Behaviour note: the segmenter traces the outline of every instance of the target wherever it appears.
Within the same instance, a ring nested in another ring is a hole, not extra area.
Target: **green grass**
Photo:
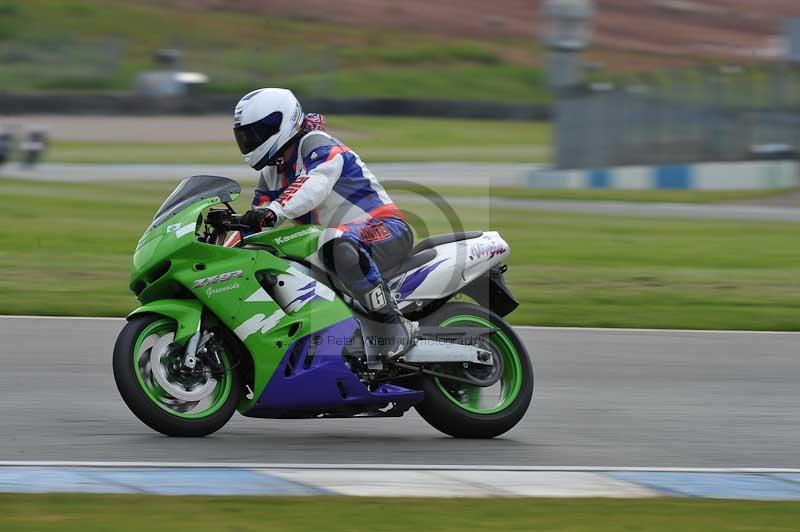
[[[404,192],[425,196],[460,197],[485,197],[540,200],[620,201],[642,203],[691,203],[695,204],[718,203],[769,198],[790,193],[799,193],[800,189],[715,190],[625,190],[603,189],[540,189],[536,188],[471,186],[450,186],[436,185],[426,186],[409,184],[402,187]]]
[[[47,155],[47,162],[84,163],[139,163],[160,164],[181,163],[204,164],[245,164],[236,147],[235,143],[217,142],[170,143],[164,142],[96,142],[55,140]]]
[[[549,159],[551,128],[549,123],[539,122],[474,120],[352,116],[339,115],[326,117],[331,132],[354,149],[368,162],[430,161],[521,162],[542,162]],[[244,164],[231,135],[230,142],[160,142],[91,142],[56,139],[48,156],[48,161],[91,163],[181,163],[208,164]]]
[[[453,38],[435,33],[331,24],[322,19],[280,18],[265,13],[224,8],[208,9],[193,8],[186,3],[181,10],[154,2],[126,2],[119,0],[4,0],[0,8],[0,59],[0,86],[7,90],[110,90],[131,89],[136,72],[153,69],[152,54],[162,47],[177,47],[184,51],[184,68],[208,73],[212,79],[207,91],[221,93],[242,93],[266,84],[291,88],[301,96],[317,94],[329,97],[377,96],[419,98],[484,99],[512,102],[541,103],[550,99],[543,73],[534,66],[538,54],[535,43],[525,37],[484,40]]]
[[[800,248],[797,244],[798,224],[773,222],[663,219],[547,212],[497,208],[485,210],[465,209],[457,209],[466,229],[497,229],[510,242],[512,253],[507,280],[522,306],[509,317],[514,324],[715,329],[800,330]],[[136,305],[127,288],[130,257],[137,239],[172,186],[167,183],[98,183],[86,184],[40,183],[0,180],[0,224],[8,229],[0,234],[0,314],[99,315],[123,315]],[[451,223],[433,206],[410,201],[402,206],[413,214],[415,228],[421,236],[451,231]]]
[[[681,532],[785,531],[796,530],[800,517],[800,504],[793,502],[762,502],[685,499],[412,499],[324,497],[166,497],[135,495],[28,495],[4,494],[0,497],[0,529],[23,531],[168,530],[216,531],[223,530],[296,531],[323,530],[327,532],[365,530],[405,532],[409,530],[461,531],[468,530],[526,531],[617,532],[621,530]]]
[[[507,281],[522,305],[510,316],[511,323],[562,326],[725,329],[800,330],[800,248],[797,244],[799,224],[724,220],[674,219],[548,212],[496,207],[484,210],[456,209],[466,229],[497,229],[512,247]],[[417,223],[427,223],[429,233],[449,232],[453,226],[436,208],[402,204],[417,213]]]

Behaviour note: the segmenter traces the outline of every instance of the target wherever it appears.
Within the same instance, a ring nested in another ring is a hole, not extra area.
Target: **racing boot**
[[[401,356],[410,350],[416,344],[418,331],[418,323],[407,320],[399,310],[387,287],[385,282],[381,282],[362,298],[358,298],[360,303],[367,311],[361,322],[368,369],[375,370],[386,369],[388,361]]]

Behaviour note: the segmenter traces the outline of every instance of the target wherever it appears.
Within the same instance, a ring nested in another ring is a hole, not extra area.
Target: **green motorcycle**
[[[181,182],[160,208],[136,246],[129,287],[143,304],[129,315],[114,347],[113,368],[118,391],[132,412],[152,429],[170,436],[205,436],[222,428],[237,409],[244,416],[269,418],[400,417],[413,406],[435,428],[454,437],[489,438],[505,433],[521,420],[533,396],[533,371],[525,346],[502,317],[518,306],[502,279],[509,245],[495,232],[469,232],[436,236],[420,241],[402,263],[383,274],[403,314],[421,324],[416,346],[378,371],[367,367],[360,316],[343,286],[328,274],[316,254],[321,226],[293,226],[240,237],[246,229],[230,205],[240,194],[240,184],[225,177],[193,176]],[[475,302],[455,301],[460,294]]]

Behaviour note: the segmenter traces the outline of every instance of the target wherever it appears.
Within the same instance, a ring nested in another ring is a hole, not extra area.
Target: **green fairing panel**
[[[249,236],[244,239],[245,243],[253,243],[272,247],[281,252],[284,256],[299,259],[305,259],[317,252],[319,238],[322,234],[324,228],[316,225],[298,225],[254,234]]]
[[[167,265],[164,261],[164,257],[168,257],[182,248],[193,249],[197,241],[195,235],[198,216],[206,209],[218,203],[219,198],[210,198],[193,205],[180,212],[163,223],[147,230],[138,242],[136,250],[132,258],[131,273],[129,285],[134,293],[139,293],[135,286],[139,283],[150,284],[157,272],[167,279],[166,271],[160,271]],[[154,287],[148,286],[148,293],[140,293],[136,296],[144,302],[161,298],[173,296],[167,287],[158,284]]]
[[[240,412],[251,409],[261,394],[292,343],[306,336],[353,316],[349,308],[339,297],[333,299],[315,298],[294,312],[287,313],[273,300],[259,283],[257,273],[266,272],[303,275],[295,271],[290,272],[291,264],[263,250],[224,247],[200,242],[195,238],[197,217],[205,210],[219,202],[219,198],[208,198],[191,205],[145,233],[139,243],[133,259],[131,285],[144,305],[130,314],[155,313],[174,319],[179,325],[176,341],[184,343],[196,332],[203,312],[211,314],[237,335],[251,354],[254,363],[253,400],[244,399],[239,406]],[[318,238],[323,230],[316,226],[299,226],[251,235],[246,241],[271,246],[288,257],[304,258],[316,252]]]
[[[205,307],[241,339],[254,360],[253,400],[243,400],[239,410],[246,411],[252,407],[285,355],[289,346],[298,339],[346,319],[352,315],[348,306],[338,298],[333,300],[315,299],[295,312],[286,314],[260,285],[256,276],[257,272],[289,273],[290,264],[266,251],[224,247],[202,243],[192,238],[190,244],[179,249],[170,256],[171,264],[169,271],[164,277],[166,283],[178,283],[194,296],[198,307]],[[152,292],[150,287],[143,294]]]
[[[243,400],[238,407],[242,413],[253,407],[293,342],[353,316],[350,309],[339,297],[330,301],[320,298],[313,300],[295,312],[287,313],[269,297],[265,290],[256,283],[250,286],[253,290],[243,301],[234,319],[227,324],[243,342],[254,358],[255,371],[253,387],[254,394],[252,400]],[[289,272],[290,264],[264,251],[250,252],[255,256],[252,272],[258,272],[268,270],[277,274]],[[212,303],[208,302],[209,307],[213,310]]]
[[[129,314],[128,318],[144,314],[158,314],[172,319],[177,323],[178,327],[175,338],[175,342],[183,344],[191,338],[198,330],[202,314],[202,306],[200,302],[196,300],[175,300],[165,299],[152,302],[139,307]]]
[[[264,389],[292,343],[301,338],[348,318],[352,315],[348,306],[338,298],[331,301],[317,298],[293,313],[286,313],[269,295],[257,280],[257,272],[288,273],[292,265],[268,252],[197,244],[210,248],[215,254],[213,260],[208,260],[208,265],[201,278],[207,279],[233,272],[236,274],[228,280],[199,287],[194,287],[199,275],[184,277],[186,269],[181,269],[176,277],[184,286],[189,287],[200,302],[212,312],[239,337],[253,357],[255,370],[253,386],[254,398],[249,401],[245,399],[240,406],[240,412],[251,408]]]
[[[137,243],[137,250],[141,248],[147,242],[159,236],[163,236],[169,234],[176,234],[180,236],[185,236],[188,227],[196,223],[199,215],[205,210],[221,202],[218,197],[203,200],[196,203],[177,213],[158,225],[151,225],[145,232]],[[236,195],[232,198],[235,199]]]

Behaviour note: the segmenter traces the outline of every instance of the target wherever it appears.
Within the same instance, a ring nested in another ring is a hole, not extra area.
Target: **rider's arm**
[[[344,164],[342,153],[343,148],[324,135],[311,135],[302,142],[300,155],[308,174],[299,177],[275,200],[268,205],[269,209],[277,214],[278,223],[287,218],[292,219],[299,218],[316,208],[327,198],[341,175]]]
[[[252,206],[254,209],[265,208],[274,200],[280,196],[284,192],[285,188],[281,187],[275,166],[269,166],[260,171],[258,182],[254,192]]]

